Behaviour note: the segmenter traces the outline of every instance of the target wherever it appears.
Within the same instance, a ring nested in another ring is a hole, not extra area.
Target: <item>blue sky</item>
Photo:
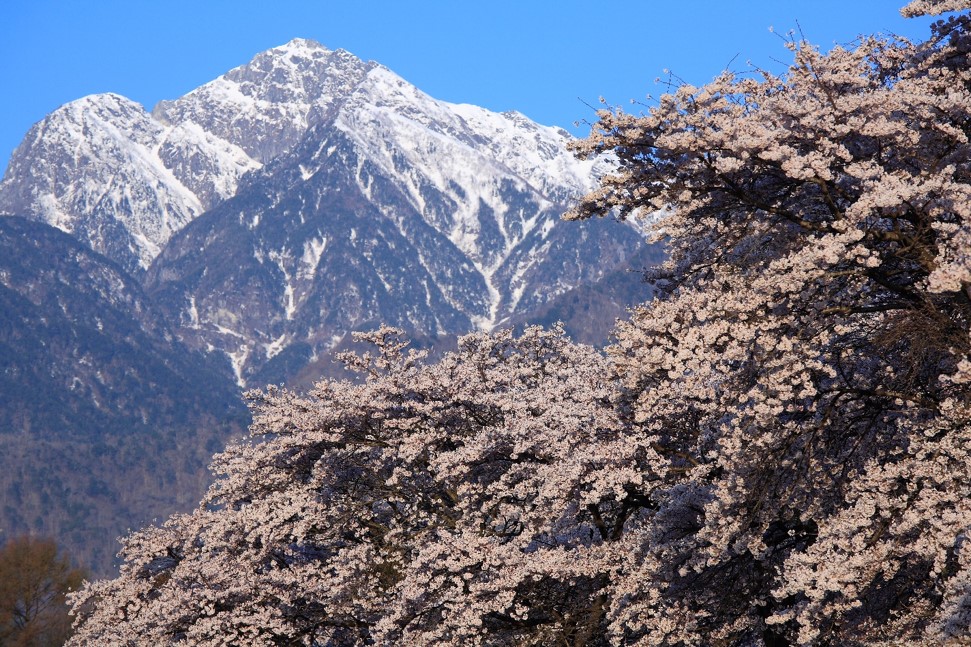
[[[160,100],[174,98],[251,59],[254,54],[297,37],[312,38],[333,49],[340,48],[383,64],[438,99],[478,104],[497,111],[517,109],[540,123],[563,126],[582,136],[589,128],[573,122],[593,119],[592,105],[603,95],[610,104],[626,104],[663,91],[654,81],[666,67],[693,85],[706,82],[732,62],[733,69],[745,69],[746,60],[779,71],[790,56],[770,27],[781,33],[799,25],[808,39],[829,50],[836,43],[850,43],[859,33],[891,32],[922,40],[930,21],[903,20],[897,12],[904,0],[678,0],[457,0],[453,1],[331,0],[152,0],[11,0],[0,5],[0,168],[31,125],[61,104],[91,93],[114,91],[150,107]]]

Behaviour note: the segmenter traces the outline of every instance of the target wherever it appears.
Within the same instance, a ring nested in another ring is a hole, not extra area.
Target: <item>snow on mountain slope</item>
[[[540,126],[515,113],[504,115],[436,100],[382,66],[344,58],[348,73],[328,68],[332,77],[357,79],[346,94],[330,101],[325,117],[312,124],[299,142],[244,179],[236,196],[213,209],[176,236],[153,265],[146,282],[193,346],[221,350],[230,358],[240,384],[267,379],[266,367],[291,362],[291,366],[326,353],[350,331],[390,323],[428,338],[495,327],[540,306],[580,284],[593,282],[622,265],[644,245],[636,231],[610,222],[566,223],[560,217],[571,198],[590,187],[597,169],[593,163],[576,160],[567,150],[568,135],[562,130]],[[291,46],[258,56],[263,75],[277,69],[293,85]],[[290,109],[291,114],[308,114],[310,103],[301,97]],[[245,77],[252,88],[267,86],[249,67]],[[252,107],[264,105],[253,100],[237,110],[254,120]],[[285,62],[273,65],[271,55]]]
[[[91,95],[62,106],[32,128],[15,152],[0,187],[0,212],[26,214],[69,233],[133,271],[146,268],[172,234],[205,210],[214,200],[233,194],[238,177],[259,165],[237,148],[193,127],[166,126],[150,116],[140,105],[116,94]]]
[[[524,296],[531,308],[581,281],[597,280],[600,271],[612,269],[613,259],[603,269],[600,257],[585,252],[578,255],[589,261],[578,276],[568,270],[549,285],[527,278],[550,278],[534,270],[550,260],[550,252],[559,236],[551,232],[566,232],[562,244],[570,245],[584,240],[585,227],[559,219],[571,199],[592,188],[598,172],[603,172],[606,162],[579,161],[566,149],[571,137],[562,129],[540,126],[518,113],[495,113],[473,106],[437,101],[380,65],[369,72],[341,107],[333,126],[345,132],[365,153],[361,156],[377,164],[388,177],[394,177],[425,220],[463,252],[487,284],[490,300],[489,312],[468,313],[479,328],[490,329],[517,311]]]
[[[580,161],[566,149],[566,144],[573,138],[568,132],[560,128],[539,125],[520,113],[513,111],[498,113],[470,104],[449,104],[450,109],[464,121],[467,128],[478,135],[477,147],[480,152],[495,159],[526,180],[538,191],[551,200],[563,201],[588,192],[596,186],[595,178],[609,170],[603,160],[596,162]]]

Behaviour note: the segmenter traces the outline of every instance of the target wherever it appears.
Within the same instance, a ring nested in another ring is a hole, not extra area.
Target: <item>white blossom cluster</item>
[[[571,344],[559,330],[528,329],[522,336],[476,334],[463,339],[459,351],[428,367],[404,350],[395,330],[384,328],[369,336],[379,349],[377,356],[348,356],[347,363],[368,375],[365,383],[325,382],[304,397],[279,388],[251,394],[255,402],[254,442],[238,444],[214,459],[218,478],[201,508],[130,536],[125,542],[123,571],[117,580],[90,584],[74,599],[80,622],[76,644],[366,644],[492,644],[498,634],[511,643],[551,643],[560,635],[583,641],[600,631],[610,577],[604,568],[617,554],[607,546],[635,525],[646,503],[637,492],[644,478],[644,449],[628,442],[614,412],[606,360],[592,349]]]
[[[367,378],[361,383],[323,382],[305,396],[276,388],[254,393],[254,438],[215,457],[216,480],[201,508],[126,538],[120,578],[87,584],[74,598],[78,645],[627,645],[679,647],[693,645],[971,645],[971,30],[967,11],[938,21],[924,44],[873,37],[826,54],[794,42],[795,63],[784,76],[725,74],[704,88],[682,87],[640,117],[606,110],[579,154],[615,154],[621,169],[578,205],[574,217],[659,211],[672,259],[655,277],[658,297],[618,326],[607,356],[565,340],[561,330],[470,335],[453,354],[429,366],[388,327],[367,336],[378,351],[344,358]],[[920,0],[907,7],[913,15],[970,9],[968,1]]]
[[[579,145],[581,153],[614,152],[622,169],[582,202],[572,216],[665,211],[660,229],[670,242],[672,262],[656,276],[663,298],[639,308],[616,332],[613,370],[624,385],[621,406],[640,441],[656,448],[668,506],[687,495],[697,510],[695,524],[679,533],[657,524],[663,508],[648,523],[662,536],[639,547],[637,585],[610,609],[627,640],[647,645],[971,645],[971,544],[971,373],[971,20],[966,12],[935,23],[930,41],[920,44],[876,38],[824,54],[804,43],[793,43],[795,63],[784,76],[725,74],[704,88],[682,87],[642,117],[603,110],[595,135]],[[913,15],[969,8],[969,2],[923,2],[908,7]]]

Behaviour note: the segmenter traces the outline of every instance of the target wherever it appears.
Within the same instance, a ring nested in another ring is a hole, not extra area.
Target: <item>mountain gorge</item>
[[[614,316],[649,294],[645,285],[624,279],[622,289],[600,285],[656,261],[660,255],[635,228],[609,221],[565,222],[560,219],[572,199],[591,188],[610,160],[579,161],[567,150],[568,132],[536,124],[516,112],[499,113],[434,99],[380,65],[298,38],[175,100],[161,102],[151,111],[115,94],[88,96],[59,108],[33,127],[15,152],[0,186],[0,210],[10,238],[2,282],[10,301],[5,372],[2,438],[23,434],[23,419],[43,419],[22,409],[65,412],[32,429],[43,437],[116,438],[118,454],[131,451],[150,428],[160,429],[171,414],[104,399],[116,391],[124,398],[156,400],[185,414],[168,426],[183,434],[187,456],[217,447],[240,422],[239,405],[227,403],[238,389],[274,382],[306,383],[327,369],[333,351],[349,343],[349,333],[389,323],[428,343],[469,332],[533,321],[566,319],[579,339],[601,343]],[[92,316],[101,309],[130,313],[129,329],[104,328],[106,356],[89,356],[74,346],[45,343],[43,325],[29,334],[16,327],[34,317],[101,332]],[[89,260],[68,278],[47,272],[22,240],[51,240],[48,256]],[[27,307],[56,284],[87,304],[82,312],[62,300],[45,301],[51,312],[37,313]],[[97,387],[100,365],[113,362],[133,381]],[[107,292],[84,296],[85,272],[114,277]],[[16,509],[0,518],[0,528],[38,527]],[[37,397],[20,395],[17,377],[30,375],[46,386],[28,389]],[[82,412],[88,405],[113,412],[104,421]],[[168,494],[170,502],[199,498],[178,488]],[[586,304],[585,315],[573,316],[571,304]],[[136,351],[118,351],[140,336]],[[40,356],[58,371],[40,371]],[[181,475],[198,468],[195,464],[174,468]],[[144,522],[122,514],[126,526]]]

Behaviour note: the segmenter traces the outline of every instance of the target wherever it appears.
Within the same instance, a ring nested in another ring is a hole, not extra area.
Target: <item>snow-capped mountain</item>
[[[152,266],[146,282],[196,346],[221,349],[231,358],[241,384],[280,353],[277,362],[309,361],[330,349],[350,331],[389,322],[426,337],[488,329],[618,267],[643,244],[634,230],[611,223],[564,223],[560,218],[570,199],[593,185],[593,163],[577,161],[565,147],[570,137],[562,130],[540,126],[517,113],[496,114],[478,107],[437,101],[378,64],[365,64],[344,52],[331,52],[309,41],[295,41],[176,101],[179,116],[212,114],[220,98],[229,97],[235,107],[226,114],[269,132],[276,122],[267,114],[288,113],[288,124],[310,124],[298,142],[244,179],[236,195],[178,234]],[[319,77],[315,61],[326,60],[329,86],[344,93],[311,101],[301,74]],[[285,97],[285,106],[273,113],[264,97]],[[234,131],[220,119],[216,127],[221,135]],[[260,140],[240,144],[255,153]],[[304,90],[294,98],[293,85]],[[272,82],[282,78],[284,89]]]
[[[525,315],[567,291],[617,269],[644,245],[634,229],[612,223],[565,223],[559,218],[571,199],[592,187],[598,170],[593,162],[579,161],[566,149],[570,136],[561,129],[541,126],[515,112],[503,113],[435,100],[381,65],[300,38],[263,53],[246,64],[176,100],[160,103],[151,113],[117,95],[95,95],[64,106],[33,128],[16,152],[0,187],[0,212],[23,213],[66,231],[140,275],[186,341],[194,347],[227,354],[242,385],[278,354],[299,365],[329,351],[351,330],[390,322],[418,335],[432,337],[494,327]]]
[[[287,152],[315,125],[333,119],[333,113],[377,63],[363,61],[343,50],[332,51],[315,42],[303,39],[295,39],[284,45],[259,54],[251,61],[173,101],[159,102],[152,114],[163,123],[194,127],[238,147],[258,163],[266,163]]]

